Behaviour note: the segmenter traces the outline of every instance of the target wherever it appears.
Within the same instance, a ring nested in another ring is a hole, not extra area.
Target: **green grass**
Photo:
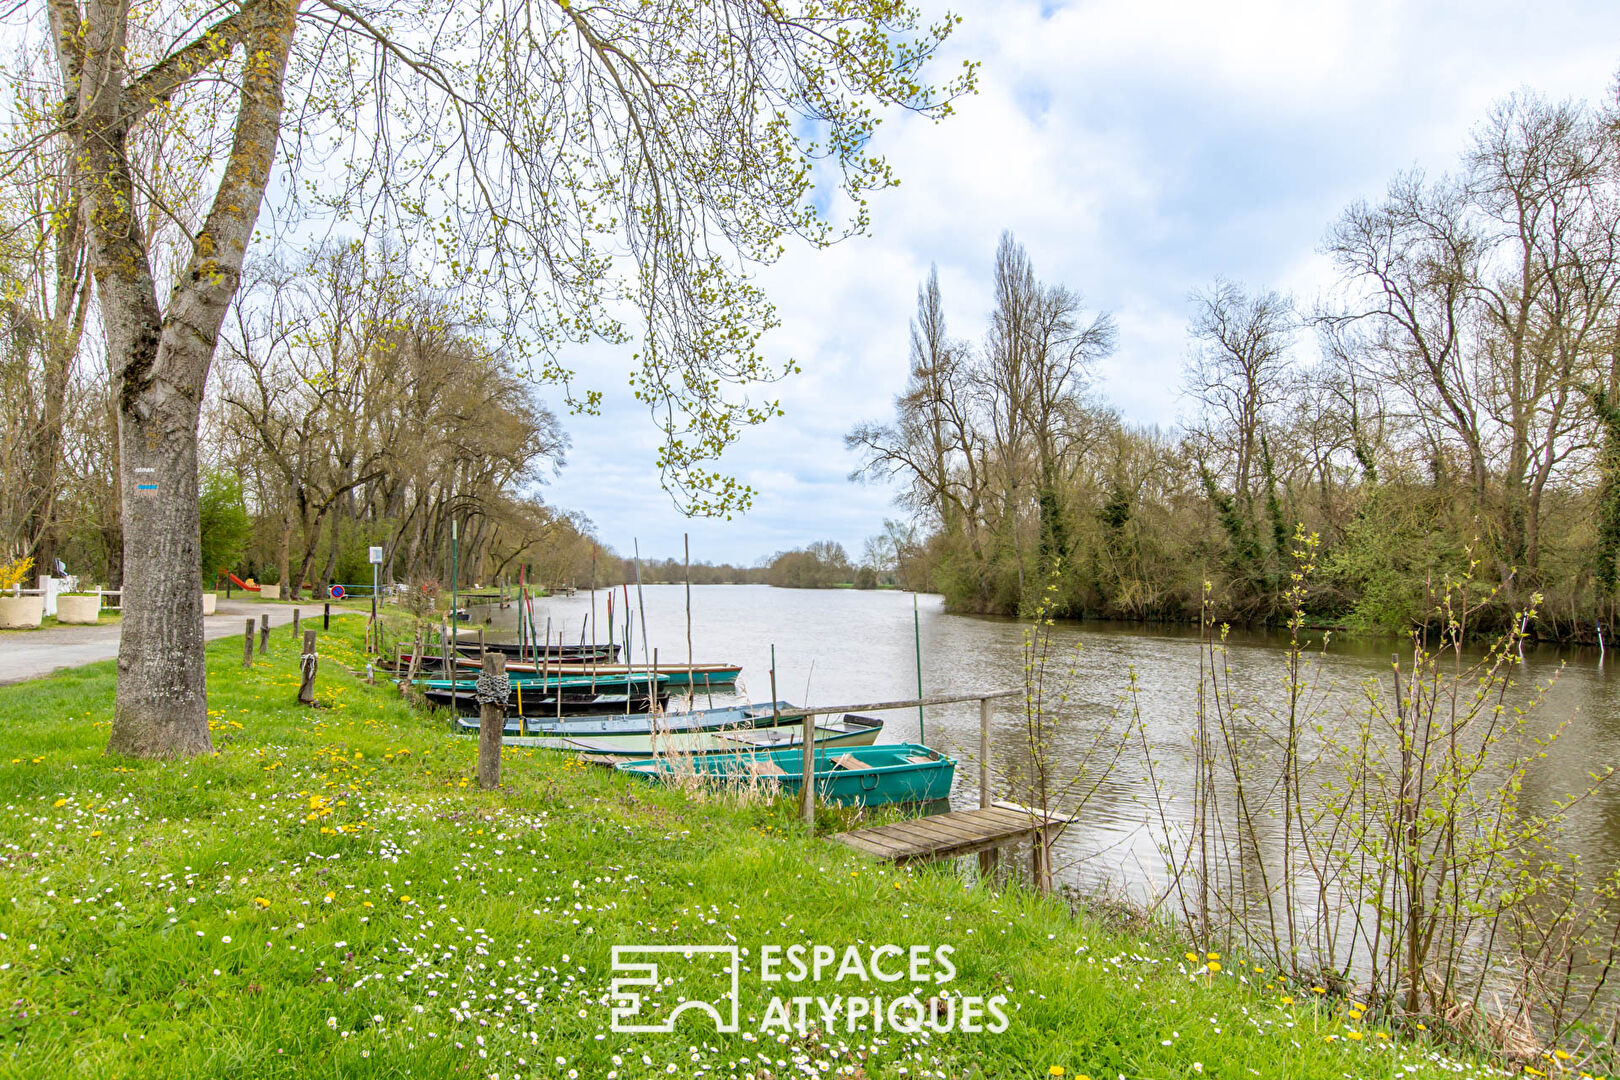
[[[284,632],[273,633],[271,654],[244,672],[234,640],[210,648],[210,701],[217,755],[184,763],[133,762],[103,755],[114,689],[110,662],[0,689],[0,998],[0,1075],[54,1077],[619,1077],[664,1076],[1047,1077],[1060,1066],[1070,1078],[1433,1076],[1485,1072],[1485,1066],[1431,1060],[1432,1047],[1392,1040],[1346,1017],[1345,1003],[1287,999],[1264,975],[1231,960],[1217,973],[1172,947],[1073,918],[1062,905],[1021,892],[982,889],[953,867],[899,871],[800,833],[787,807],[701,803],[538,751],[508,752],[500,791],[484,793],[474,783],[474,744],[404,706],[389,687],[367,688],[341,665],[359,667],[360,618],[345,618],[321,639],[320,710],[298,708],[295,649]],[[760,945],[953,945],[957,975],[943,991],[1007,998],[1005,1033],[904,1035],[888,1031],[756,1032],[771,992],[892,997],[888,984],[763,985],[756,977]],[[674,1035],[613,1034],[605,1001],[613,944],[727,944],[746,947],[741,1034],[720,1035],[688,1016]]]

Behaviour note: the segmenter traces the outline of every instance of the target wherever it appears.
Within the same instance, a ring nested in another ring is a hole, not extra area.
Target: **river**
[[[1021,688],[1025,624],[1012,620],[947,614],[939,595],[916,595],[917,635],[913,631],[913,594],[895,591],[791,590],[760,586],[698,586],[691,589],[691,647],[696,661],[727,661],[743,664],[739,697],[768,701],[773,647],[779,698],[818,706],[911,698],[918,690],[917,645],[920,641],[922,691],[929,696]],[[1096,744],[1105,750],[1128,738],[1131,723],[1121,706],[1133,672],[1137,680],[1137,705],[1171,820],[1190,819],[1200,649],[1196,629],[1085,623],[1056,626],[1047,669],[1054,722],[1051,757],[1062,767]],[[1516,680],[1521,687],[1550,682],[1535,727],[1567,722],[1565,733],[1526,779],[1523,804],[1527,810],[1578,789],[1589,770],[1620,761],[1620,684],[1593,651],[1528,648]],[[1091,889],[1117,890],[1141,900],[1165,885],[1155,802],[1148,794],[1140,739],[1130,738],[1115,766],[1060,842],[1053,862],[1061,877]],[[1342,638],[1332,640],[1317,672],[1323,725],[1349,727],[1365,708],[1362,687],[1370,679],[1390,684],[1392,652],[1409,650],[1400,641]],[[928,709],[920,722],[915,710],[884,713],[883,742],[923,740],[959,758],[954,805],[977,805],[979,718],[976,704]],[[687,660],[686,590],[665,584],[627,592],[635,615],[633,645],[640,662],[644,605],[646,642],[664,668]],[[1286,685],[1284,640],[1276,635],[1238,632],[1228,638],[1234,698],[1277,703]],[[1590,868],[1609,868],[1620,862],[1620,785],[1582,804],[1572,816],[1569,842]],[[996,704],[991,754],[998,773],[1029,753],[1022,699]],[[572,642],[589,631],[593,596],[583,593],[536,601],[537,617]],[[594,594],[597,640],[608,638],[606,590]],[[613,604],[621,638],[625,594],[619,591]]]

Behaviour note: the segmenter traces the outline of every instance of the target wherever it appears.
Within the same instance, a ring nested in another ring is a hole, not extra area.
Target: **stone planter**
[[[59,623],[78,624],[97,624],[101,603],[101,596],[97,595],[62,595],[57,598],[57,610],[56,617]]]
[[[280,598],[280,588],[278,583],[271,585],[261,585],[259,594],[262,599],[266,599],[275,600]]]
[[[26,629],[40,627],[44,611],[44,598],[40,596],[2,596],[0,600],[0,629]]]
[[[208,592],[202,593],[202,615],[209,616],[216,614],[217,597],[216,593]]]

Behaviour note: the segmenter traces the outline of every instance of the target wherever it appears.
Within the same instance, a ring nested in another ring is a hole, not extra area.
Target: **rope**
[[[479,704],[495,704],[506,706],[510,692],[510,680],[505,672],[490,674],[481,672],[476,679],[474,697]]]

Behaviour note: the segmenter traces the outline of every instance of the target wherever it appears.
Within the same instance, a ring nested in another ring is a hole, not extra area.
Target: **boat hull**
[[[774,728],[778,725],[802,724],[802,715],[789,701],[774,704],[700,710],[684,713],[668,713],[658,716],[641,713],[585,718],[577,717],[524,719],[509,717],[504,729],[505,734],[511,736],[538,736],[561,735],[573,738],[589,738],[599,736],[648,736],[654,733],[713,731]],[[456,722],[461,730],[471,732],[480,730],[476,720],[462,719]]]
[[[877,805],[901,803],[930,803],[949,798],[956,761],[923,745],[902,743],[851,749],[834,746],[817,746],[814,761],[817,800],[840,805]],[[787,796],[798,793],[803,784],[801,748],[761,754],[738,753],[712,754],[677,763],[666,756],[618,764],[619,771],[653,781],[670,782],[696,774],[722,783],[774,786]]]
[[[712,756],[767,756],[776,752],[802,753],[802,735],[802,723],[774,727],[593,736],[573,733],[504,737],[503,744],[560,750],[590,756],[645,758],[656,754],[659,761],[672,762],[678,772],[681,762]],[[860,747],[873,745],[882,730],[882,721],[871,718],[846,716],[843,720],[817,724],[812,737],[816,747]]]

